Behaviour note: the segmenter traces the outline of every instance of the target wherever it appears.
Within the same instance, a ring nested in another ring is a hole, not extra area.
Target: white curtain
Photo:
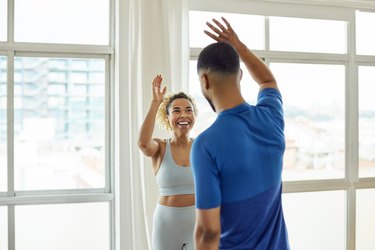
[[[115,189],[116,233],[116,249],[127,250],[142,250],[151,249],[150,244],[153,211],[158,199],[158,191],[150,160],[142,155],[137,146],[137,139],[140,126],[148,109],[152,97],[151,82],[156,74],[162,74],[168,92],[187,91],[188,83],[188,66],[189,58],[188,35],[188,0],[116,0],[115,61],[115,86],[112,93],[115,97],[115,105],[113,114],[115,125],[114,141],[115,173]],[[153,136],[160,137],[169,136],[157,127]]]

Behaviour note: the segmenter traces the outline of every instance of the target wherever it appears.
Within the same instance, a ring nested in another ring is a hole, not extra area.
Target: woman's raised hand
[[[166,92],[166,88],[165,86],[162,90],[161,88],[161,84],[163,79],[161,75],[157,75],[154,79],[152,84],[153,94],[153,100],[159,103],[160,103],[164,100],[163,99]]]

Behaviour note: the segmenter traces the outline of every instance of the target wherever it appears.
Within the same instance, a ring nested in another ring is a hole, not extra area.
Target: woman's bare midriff
[[[181,195],[165,196],[161,196],[159,200],[159,203],[166,206],[176,207],[180,207],[191,206],[195,205],[195,198],[194,194],[185,194]]]

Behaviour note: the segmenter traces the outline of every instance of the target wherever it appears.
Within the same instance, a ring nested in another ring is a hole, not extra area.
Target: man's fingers
[[[220,22],[215,19],[212,19],[212,20],[221,30],[221,32],[224,32],[226,29]]]
[[[227,29],[232,30],[232,28],[229,22],[223,17],[221,18],[226,25],[227,27]]]
[[[220,41],[219,40],[217,36],[213,34],[208,31],[204,30],[204,33],[216,41]]]
[[[224,17],[221,17],[221,18],[224,23],[223,25],[221,21],[220,23],[217,19],[213,18],[212,21],[215,25],[209,22],[206,22],[206,24],[212,31],[216,33],[216,35],[206,30],[203,32],[213,39],[219,42],[226,41],[230,38],[230,35],[233,31],[230,24],[229,23]],[[229,30],[229,34],[228,32]]]
[[[219,35],[223,32],[216,27],[210,23],[208,22],[206,22],[206,25],[213,31]]]

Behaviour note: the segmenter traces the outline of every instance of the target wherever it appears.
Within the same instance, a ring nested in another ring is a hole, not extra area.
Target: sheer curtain
[[[114,111],[113,115],[115,124],[113,154],[115,161],[114,178],[116,199],[115,206],[116,249],[127,250],[142,250],[151,249],[150,244],[153,211],[157,201],[158,193],[150,159],[143,156],[136,145],[140,126],[148,109],[152,97],[151,82],[156,74],[162,74],[164,78],[164,83],[167,87],[167,92],[187,91],[189,54],[188,39],[188,0],[175,1],[171,0],[116,0],[115,61],[115,85],[112,93],[115,98]],[[169,136],[157,127],[154,136],[161,137]]]

